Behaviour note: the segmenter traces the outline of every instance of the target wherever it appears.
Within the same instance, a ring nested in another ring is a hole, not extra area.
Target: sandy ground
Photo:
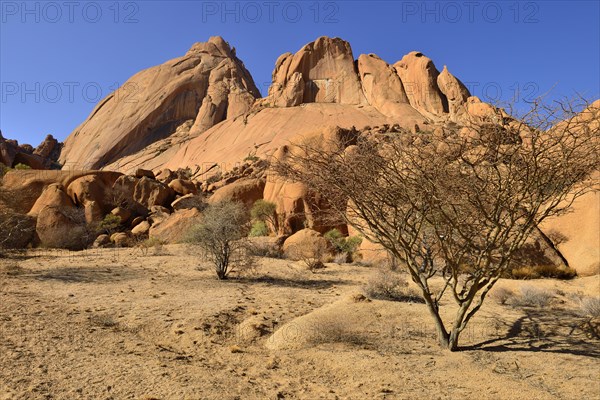
[[[489,299],[462,337],[463,351],[452,353],[438,349],[425,305],[378,300],[355,302],[351,300],[373,273],[373,267],[331,264],[314,274],[287,260],[262,259],[255,273],[227,281],[217,281],[208,265],[198,263],[193,247],[169,246],[159,254],[142,254],[134,248],[73,253],[61,251],[32,251],[12,259],[0,259],[0,399],[466,399],[600,399],[600,343],[577,314],[573,294],[599,295],[599,277],[579,278],[566,282],[547,280],[526,283],[551,290],[556,296],[551,306],[540,308],[503,306]],[[517,289],[523,281],[502,281],[500,285]],[[302,319],[311,318],[312,325],[301,324]]]

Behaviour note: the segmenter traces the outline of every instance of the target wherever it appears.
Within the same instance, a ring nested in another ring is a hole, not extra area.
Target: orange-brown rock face
[[[406,126],[422,123],[425,119],[416,109],[410,106],[409,101],[402,82],[392,67],[374,54],[364,55],[359,55],[358,62],[358,70],[361,81],[363,91],[369,104],[377,109],[382,114],[400,121],[404,121]]]
[[[470,93],[463,83],[451,74],[449,72],[446,66],[444,66],[443,71],[437,76],[437,84],[440,90],[445,96],[447,100],[450,117],[453,121],[457,121],[464,113],[464,106],[467,100],[470,96]]]
[[[100,102],[85,121],[67,138],[59,161],[70,168],[96,169],[134,153],[161,139],[167,138],[185,121],[193,121],[191,132],[199,133],[230,117],[235,117],[247,111],[252,105],[259,93],[250,75],[228,44],[221,37],[211,37],[208,42],[195,44],[184,56],[140,72],[132,77],[119,89]]]
[[[349,43],[339,38],[320,37],[315,41],[306,45],[295,54],[287,53],[283,55],[277,60],[273,76],[273,81],[269,91],[269,101],[276,106],[285,107],[297,106],[303,103],[316,103],[365,104],[366,102],[355,68],[353,54]]]
[[[400,60],[394,66],[403,84],[411,106],[423,114],[429,117],[440,116],[448,112],[448,103],[446,98],[438,86],[437,80],[439,72],[435,67],[431,59],[419,52],[413,51],[406,55]]]
[[[16,140],[5,139],[0,131],[0,162],[8,167],[13,167],[19,164],[23,164],[33,169],[50,169],[55,161],[57,161],[60,153],[61,145],[52,135],[48,135],[42,143],[35,149],[29,144],[25,144],[19,145]]]
[[[206,43],[198,43],[183,57],[141,72],[130,79],[124,87],[101,102],[89,118],[69,136],[60,160],[68,166],[97,167],[131,174],[140,167],[157,172],[165,168],[199,168],[203,170],[218,165],[234,166],[251,153],[261,156],[270,154],[299,135],[327,126],[335,125],[346,128],[394,124],[413,131],[432,120],[458,119],[466,112],[465,97],[469,93],[460,82],[445,70],[440,75],[430,59],[417,52],[410,53],[393,66],[374,55],[360,55],[356,61],[349,43],[339,38],[322,37],[302,47],[295,54],[285,53],[276,61],[268,96],[260,100],[249,73],[222,38],[212,38]],[[124,99],[126,88],[136,88],[136,101],[127,103]]]

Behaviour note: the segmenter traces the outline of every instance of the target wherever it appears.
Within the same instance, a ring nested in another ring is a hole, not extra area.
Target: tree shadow
[[[326,289],[334,286],[351,284],[352,282],[345,280],[335,279],[337,280],[323,279],[305,279],[287,278],[275,277],[263,275],[264,276],[250,277],[241,277],[236,279],[237,282],[252,284],[261,283],[270,286],[276,286],[293,288],[312,289]]]
[[[600,336],[597,324],[576,314],[569,310],[559,309],[546,310],[527,308],[524,315],[511,324],[507,324],[508,332],[504,337],[494,338],[471,345],[461,346],[461,350],[466,351],[476,350],[494,352],[522,351],[527,352],[542,352],[568,354],[596,358],[600,358]]]
[[[85,267],[64,267],[62,268],[55,268],[30,274],[28,275],[35,279],[45,281],[60,281],[66,283],[104,283],[117,282],[132,279],[136,274],[131,271],[118,269],[120,270],[103,267],[95,267],[91,268]]]

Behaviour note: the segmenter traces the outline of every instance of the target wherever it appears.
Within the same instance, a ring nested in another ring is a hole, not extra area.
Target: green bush
[[[358,248],[362,242],[362,238],[358,236],[346,237],[337,229],[332,229],[324,234],[324,237],[327,239],[334,249],[336,253],[342,253],[353,254]]]
[[[19,170],[30,170],[31,168],[31,167],[25,164],[19,163],[15,165],[14,169]]]
[[[253,230],[256,224],[256,229],[264,227],[266,229],[266,233],[263,235],[253,235],[256,236],[268,236],[269,232],[269,224],[273,229],[277,230],[277,221],[276,206],[274,203],[264,200],[260,199],[255,202],[251,210],[251,218],[255,223],[252,228]]]
[[[269,235],[269,230],[265,222],[261,221],[255,221],[252,225],[249,235],[250,236],[252,237],[267,236]]]
[[[276,206],[274,203],[261,199],[255,202],[251,210],[251,218],[255,220],[265,222],[272,218],[275,214],[276,210]]]
[[[259,160],[260,158],[258,156],[251,154],[250,154],[246,156],[243,161],[255,162]]]
[[[4,176],[9,170],[10,172],[10,168],[5,165],[2,163],[0,163],[0,178]]]
[[[113,233],[119,226],[121,223],[121,219],[120,217],[113,214],[107,214],[101,222],[100,221],[99,228],[100,230],[109,234]]]

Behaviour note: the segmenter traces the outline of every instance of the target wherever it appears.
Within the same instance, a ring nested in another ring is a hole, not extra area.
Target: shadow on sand
[[[508,331],[506,336],[492,339],[472,345],[460,347],[464,351],[470,351],[474,350],[494,352],[543,352],[567,354],[596,358],[600,358],[600,328],[599,324],[579,316],[568,310],[556,310],[524,309],[525,314],[512,324],[507,325]]]
[[[352,282],[338,279],[334,280],[324,279],[308,279],[286,278],[267,276],[259,276],[257,277],[241,277],[236,279],[236,282],[254,284],[261,283],[270,286],[275,286],[308,289],[326,289],[335,286],[352,284]]]
[[[35,279],[44,281],[51,280],[61,281],[67,283],[106,283],[122,281],[133,278],[136,274],[131,271],[114,269],[103,267],[61,267],[37,272],[33,274],[27,274]]]

